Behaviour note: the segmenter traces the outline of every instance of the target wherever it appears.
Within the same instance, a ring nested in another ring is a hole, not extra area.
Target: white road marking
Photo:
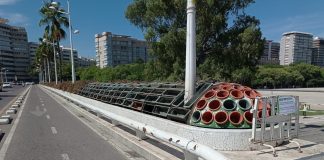
[[[2,147],[0,151],[0,158],[1,160],[5,159],[6,153],[11,142],[12,138],[14,134],[18,124],[21,117],[21,115],[24,109],[26,101],[24,101],[21,107],[21,112],[18,113],[20,114],[18,114],[16,119],[13,123],[13,125],[5,141],[2,146]],[[29,97],[29,95],[30,91],[28,91],[26,98],[27,100]],[[30,88],[25,89],[27,90]]]
[[[62,158],[62,160],[70,160],[68,154],[64,153],[65,154],[61,154]]]
[[[47,117],[45,118],[50,119],[50,116],[48,115],[45,116]]]
[[[44,104],[41,105],[44,106]]]
[[[57,134],[57,131],[55,127],[51,127],[51,130],[53,134]]]
[[[48,110],[45,108],[42,110],[45,112]]]

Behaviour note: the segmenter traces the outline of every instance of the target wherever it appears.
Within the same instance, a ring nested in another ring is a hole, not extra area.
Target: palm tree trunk
[[[44,83],[48,81],[46,79],[47,77],[46,64],[46,62],[44,58],[43,60],[44,68],[43,66],[44,70]]]
[[[48,74],[48,81],[50,84],[51,80],[51,74],[50,69],[49,60],[47,56],[47,60]]]
[[[62,58],[61,51],[59,45],[59,41],[57,41],[58,50],[57,51],[59,54],[59,62],[60,68],[59,66],[60,70],[59,72],[61,73],[59,73],[60,75],[60,82],[62,83],[63,82],[62,75]]]

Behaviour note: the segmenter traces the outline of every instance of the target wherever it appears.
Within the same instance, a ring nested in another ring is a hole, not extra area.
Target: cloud
[[[25,16],[25,15],[18,13],[12,13],[4,12],[0,10],[0,17],[3,18],[8,19],[10,24],[17,25],[28,25],[28,21],[29,21],[28,17]]]
[[[14,4],[18,1],[20,0],[0,0],[0,5],[10,5]]]

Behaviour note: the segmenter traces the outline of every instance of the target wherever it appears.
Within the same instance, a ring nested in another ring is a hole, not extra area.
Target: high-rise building
[[[259,61],[259,62],[261,65],[266,64],[279,64],[279,55],[280,47],[280,43],[271,41],[272,40],[267,40],[264,45],[264,50],[262,55]]]
[[[322,67],[324,67],[324,38],[315,37],[313,41],[313,47],[312,60],[312,64],[315,65]]]
[[[0,17],[0,63],[2,66],[2,71],[6,73],[4,77],[5,77],[7,81],[27,81],[31,78],[28,74],[28,69],[30,65],[28,41],[27,38],[27,33],[25,29],[26,28],[13,26],[7,24],[8,20],[2,19]]]
[[[95,66],[96,65],[96,61],[93,59],[88,58],[80,56],[78,58],[78,66],[80,67],[84,67]]]
[[[145,62],[148,60],[147,47],[147,43],[144,41],[133,38],[129,36],[112,34],[111,32],[104,32],[101,34],[97,34],[95,35],[96,57],[96,65],[101,68],[108,67],[113,67],[122,64],[127,64],[135,62],[138,60],[141,60]]]
[[[67,48],[62,46],[59,48],[61,48],[61,52],[60,52],[62,55],[62,62],[65,63],[71,63],[71,48]],[[78,53],[76,49],[73,49],[74,64],[75,63],[77,66],[78,62]],[[57,60],[59,60],[59,57],[57,57]]]
[[[281,40],[280,49],[280,65],[288,65],[292,63],[302,62],[311,64],[312,54],[313,35],[309,33],[299,32],[294,31],[292,32],[288,32],[283,34],[283,36]]]
[[[30,64],[31,66],[34,62],[36,57],[36,49],[38,48],[39,44],[40,43],[33,42],[29,42],[28,44],[29,46]]]

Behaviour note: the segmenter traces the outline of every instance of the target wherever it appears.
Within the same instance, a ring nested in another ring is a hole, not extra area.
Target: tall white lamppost
[[[71,19],[70,4],[69,0],[67,0],[67,2],[68,12],[63,12],[59,10],[58,11],[57,5],[58,7],[58,3],[56,2],[51,2],[52,6],[49,7],[49,8],[57,11],[58,12],[68,15],[69,23],[69,33],[70,41],[71,57],[71,65],[72,79],[72,83],[76,82],[75,81],[75,75],[74,58],[73,50],[72,33],[72,28]],[[75,33],[79,33],[79,31],[77,30],[75,31],[73,32]]]
[[[186,43],[186,58],[185,79],[185,94],[184,98],[185,102],[187,102],[192,98],[195,93],[196,72],[196,24],[195,20],[196,14],[196,8],[194,0],[187,0],[187,22]]]

